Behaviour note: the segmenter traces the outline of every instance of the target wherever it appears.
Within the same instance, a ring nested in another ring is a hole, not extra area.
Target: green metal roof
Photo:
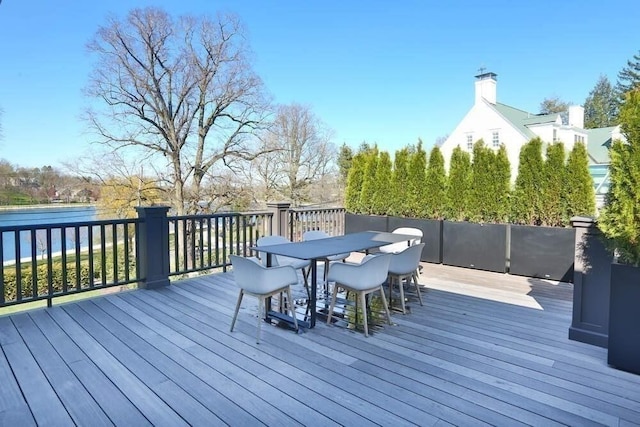
[[[488,103],[491,106],[517,129],[528,139],[533,139],[536,135],[528,126],[539,124],[552,123],[556,122],[559,114],[536,115],[501,103],[492,104]],[[611,134],[615,127],[605,127],[607,128],[587,129],[581,129],[575,128],[575,130],[587,132],[588,138],[588,145],[587,149],[589,155],[595,163],[609,163],[609,157],[608,150],[611,144]]]
[[[588,139],[588,146],[587,148],[589,156],[597,163],[609,163],[609,157],[608,150],[612,143],[611,134],[615,127],[607,127],[605,128],[587,129]]]
[[[525,126],[525,121],[535,116],[525,111],[514,108],[500,103],[493,104],[487,103],[490,105],[517,129],[528,139],[533,139],[536,135],[532,131]]]

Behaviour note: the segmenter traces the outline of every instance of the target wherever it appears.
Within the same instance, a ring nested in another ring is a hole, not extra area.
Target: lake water
[[[42,224],[55,224],[92,221],[96,219],[96,208],[93,206],[74,206],[70,207],[62,206],[51,206],[53,207],[4,210],[0,210],[0,227],[28,226]],[[15,261],[16,257],[15,242],[15,232],[2,232],[2,238],[3,262],[8,262]],[[20,258],[31,257],[31,250],[30,233],[22,232],[20,239]],[[52,253],[60,252],[61,244],[60,233],[55,230],[52,233]],[[71,239],[67,238],[67,247],[72,248],[75,243]],[[82,246],[86,246],[85,242],[82,242],[82,235],[81,237]]]

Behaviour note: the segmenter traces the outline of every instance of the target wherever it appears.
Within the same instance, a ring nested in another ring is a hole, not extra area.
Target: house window
[[[553,129],[553,142],[557,142],[558,140],[557,133],[557,129]]]
[[[470,151],[474,150],[473,149],[473,139],[472,135],[468,134],[466,138],[467,138],[467,149]]]
[[[574,143],[584,143],[584,136],[575,134],[577,135],[574,135]]]
[[[492,144],[494,148],[499,148],[500,144],[500,142],[499,131],[493,131],[492,134]]]

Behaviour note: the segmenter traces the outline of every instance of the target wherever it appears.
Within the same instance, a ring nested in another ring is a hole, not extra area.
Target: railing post
[[[139,257],[138,259],[140,276],[142,279],[139,283],[139,287],[146,289],[153,289],[169,285],[170,283],[168,276],[170,271],[169,256],[169,231],[167,215],[169,207],[163,206],[155,206],[151,207],[136,207],[137,214],[141,220],[139,231]]]
[[[575,230],[575,248],[572,322],[568,335],[570,339],[606,348],[608,342],[610,273],[613,253],[607,249],[595,219],[588,217],[573,217],[570,222]]]
[[[288,210],[292,204],[289,202],[270,202],[266,204],[268,208],[274,211],[274,216],[273,214],[274,221],[273,230],[273,234],[285,237],[288,237],[287,229],[288,221]]]

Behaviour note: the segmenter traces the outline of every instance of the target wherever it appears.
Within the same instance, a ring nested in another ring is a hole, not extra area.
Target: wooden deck
[[[0,318],[0,425],[224,425],[424,425],[640,425],[640,377],[610,368],[606,363],[606,350],[566,339],[571,316],[571,285],[427,264],[420,279],[425,285],[424,308],[411,301],[411,315],[394,314],[395,325],[378,328],[368,340],[359,332],[320,323],[317,328],[299,334],[270,325],[264,325],[261,345],[255,345],[255,303],[244,304],[235,333],[228,331],[236,294],[231,273],[210,275],[176,282],[168,288],[152,291],[132,291]]]

